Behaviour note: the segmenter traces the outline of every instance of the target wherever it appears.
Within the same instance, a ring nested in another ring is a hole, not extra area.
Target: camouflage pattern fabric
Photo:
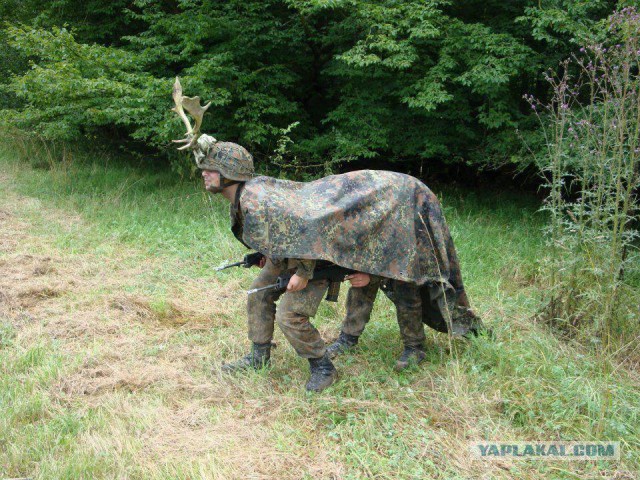
[[[426,337],[422,320],[422,302],[420,294],[420,287],[415,284],[399,281],[395,281],[395,304],[397,312],[397,319],[403,341],[405,347],[418,347],[423,345]]]
[[[276,308],[276,302],[283,293],[277,291],[262,291],[248,296],[247,303],[248,337],[250,341],[254,343],[263,344],[271,342],[273,338],[275,322]],[[281,263],[268,260],[260,271],[259,275],[253,281],[250,288],[260,288],[275,283],[278,276],[282,271]]]
[[[315,315],[328,287],[328,281],[310,282],[306,288],[298,292],[266,291],[250,295],[248,299],[248,336],[252,342],[262,344],[271,342],[274,330],[274,322],[278,323],[280,329],[299,355],[304,358],[321,358],[325,352],[325,344],[318,331],[308,319]],[[273,261],[269,259],[258,276],[252,284],[251,288],[257,288],[275,283],[276,278],[282,273],[299,267],[298,262],[291,260]],[[276,307],[276,301],[281,298],[280,304]]]
[[[242,243],[272,258],[296,258],[328,261],[347,268],[422,286],[421,293],[431,304],[434,293],[441,292],[443,301],[436,302],[438,308],[444,309],[437,315],[452,325],[451,332],[464,332],[467,327],[458,327],[458,317],[476,318],[469,306],[463,284],[455,248],[438,199],[422,182],[408,175],[385,171],[363,170],[329,177],[306,183],[288,181],[261,176],[246,182],[239,194],[239,206],[242,216],[242,228],[234,224],[231,229],[240,234]],[[423,311],[423,320],[431,326]]]
[[[466,297],[460,297],[453,289],[448,289],[442,284],[433,283],[424,285],[419,288],[419,292],[423,323],[440,332],[445,333],[450,332],[457,336],[463,336],[471,332],[477,332],[483,328],[482,320],[460,299],[463,298],[466,302]],[[398,299],[398,291],[402,292],[404,282],[391,279],[385,279],[381,282],[380,287],[389,299],[397,305]]]
[[[341,331],[349,335],[360,337],[370,319],[376,297],[380,286],[381,278],[376,276],[371,276],[370,283],[363,287],[358,288],[352,287],[348,290],[345,308],[346,312],[341,327]]]
[[[410,284],[403,282],[397,282],[393,300],[396,307],[397,319],[404,347],[414,347],[421,346],[426,339],[422,319],[422,302],[420,294],[420,288],[414,284]],[[346,313],[341,329],[344,333],[355,336],[361,336],[370,318],[376,296],[383,278],[372,276],[369,284],[360,288],[351,288],[347,294]]]
[[[253,157],[245,148],[235,143],[227,142],[216,142],[209,147],[207,154],[200,158],[196,158],[196,165],[201,169],[218,171],[226,178],[231,180],[244,181],[251,179],[254,175]]]

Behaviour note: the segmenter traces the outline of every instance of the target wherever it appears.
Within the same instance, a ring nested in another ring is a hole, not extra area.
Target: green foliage
[[[39,63],[32,61],[29,69],[24,75],[15,78],[10,87],[12,92],[26,102],[23,110],[6,112],[10,122],[19,127],[27,127],[35,123],[46,138],[72,140],[90,131],[92,127],[108,125],[129,124],[147,113],[142,104],[134,100],[143,90],[131,73],[136,70],[134,58],[125,52],[96,45],[77,44],[72,35],[64,28],[50,31],[29,29],[9,26],[6,31],[12,47],[28,58],[46,58],[46,62]]]
[[[637,320],[637,303],[632,290],[637,287],[638,257],[637,241],[640,235],[636,218],[640,207],[637,194],[640,189],[640,79],[638,72],[640,61],[640,44],[637,33],[640,29],[640,17],[634,8],[626,8],[612,15],[606,27],[610,34],[607,43],[594,44],[581,49],[582,53],[563,63],[561,72],[550,74],[548,79],[555,95],[547,106],[529,98],[532,108],[539,113],[547,147],[538,158],[540,168],[545,174],[549,193],[545,207],[550,213],[548,269],[545,273],[549,283],[546,293],[548,304],[542,316],[566,332],[582,336],[606,349],[623,347],[628,342],[633,343],[638,333]]]
[[[594,30],[593,22],[606,16],[611,13],[612,3],[605,0],[598,0],[586,2],[578,2],[570,0],[563,0],[555,2],[548,2],[527,6],[524,10],[525,15],[516,20],[531,27],[530,33],[535,39],[553,46],[563,47],[567,43],[579,45],[588,38],[598,34],[598,30]],[[626,2],[618,2],[623,5]]]
[[[617,5],[614,1],[585,2],[566,0],[500,2],[496,0],[432,1],[303,0],[223,1],[204,0],[84,2],[80,7],[70,0],[16,2],[5,0],[0,7],[3,18],[8,21],[3,33],[10,42],[0,54],[20,60],[6,69],[13,74],[4,90],[4,121],[55,139],[105,138],[140,140],[186,162],[166,148],[169,140],[180,136],[180,122],[169,114],[171,79],[180,74],[187,95],[198,95],[216,105],[206,117],[203,129],[224,140],[237,141],[253,152],[259,163],[273,154],[280,131],[295,122],[300,124],[292,134],[292,152],[309,174],[329,164],[378,157],[400,162],[405,168],[431,158],[480,164],[520,161],[520,144],[513,131],[533,129],[521,100],[522,92],[532,92],[544,97],[548,91],[540,77],[541,68],[567,56],[579,40],[599,33],[602,19]]]

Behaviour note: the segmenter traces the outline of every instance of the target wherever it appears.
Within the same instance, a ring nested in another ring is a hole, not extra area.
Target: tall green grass
[[[147,161],[145,166],[133,166],[103,153],[75,153],[72,163],[58,160],[59,150],[36,148],[28,152],[41,160],[29,164],[29,159],[15,153],[7,154],[3,160],[16,180],[16,190],[23,195],[36,196],[51,205],[76,212],[93,225],[89,233],[83,239],[75,238],[68,246],[75,249],[98,248],[114,241],[134,246],[151,255],[167,255],[179,258],[191,265],[213,265],[233,255],[237,255],[245,249],[229,235],[219,234],[228,230],[228,208],[223,199],[210,196],[201,187],[201,181],[184,179]]]

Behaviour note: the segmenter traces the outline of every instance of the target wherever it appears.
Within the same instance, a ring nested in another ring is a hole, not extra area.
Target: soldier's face
[[[216,171],[202,170],[202,174],[204,181],[205,189],[213,193],[217,193],[221,191],[221,177],[220,173]]]

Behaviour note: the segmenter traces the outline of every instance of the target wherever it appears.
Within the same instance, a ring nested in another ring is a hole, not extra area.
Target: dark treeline
[[[522,167],[529,162],[520,135],[535,147],[539,124],[522,98],[526,92],[544,98],[548,87],[542,73],[603,32],[604,20],[616,9],[630,2],[561,0],[366,1],[362,0],[123,0],[78,2],[74,0],[0,0],[0,13],[5,22],[0,37],[0,103],[2,121],[20,129],[36,132],[51,140],[80,141],[118,140],[124,146],[147,145],[176,164],[187,161],[169,146],[169,139],[182,137],[182,124],[171,111],[170,89],[175,76],[180,75],[185,93],[213,102],[202,129],[219,139],[243,143],[263,166],[280,146],[279,162],[295,167],[298,173],[328,171],[348,161],[391,165],[395,169],[415,172],[428,162],[477,168],[507,164]],[[296,123],[285,136],[293,142],[283,141],[283,130]]]

